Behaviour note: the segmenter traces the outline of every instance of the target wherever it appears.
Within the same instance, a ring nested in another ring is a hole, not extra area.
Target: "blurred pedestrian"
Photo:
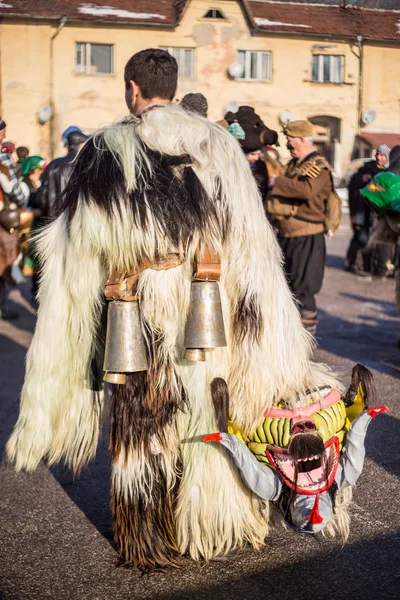
[[[267,205],[277,231],[279,243],[284,255],[285,267],[291,289],[298,302],[303,325],[314,336],[317,331],[317,309],[315,296],[321,289],[324,274],[326,250],[324,234],[325,206],[333,187],[330,165],[318,152],[312,142],[312,125],[309,121],[297,120],[286,124],[284,131],[287,137],[287,147],[290,151],[292,158],[281,175],[271,177],[272,188]]]
[[[181,99],[180,105],[183,109],[200,115],[207,118],[208,110],[208,104],[207,100],[203,94],[199,93],[188,93]]]
[[[0,150],[0,319],[5,320],[10,320],[18,318],[19,314],[14,311],[6,309],[6,284],[15,284],[12,275],[12,267],[19,255],[19,244],[18,229],[20,221],[18,208],[26,206],[27,196],[20,184],[17,176],[15,166],[11,160],[9,154]],[[0,118],[0,144],[3,145],[4,138],[6,137],[6,123]]]
[[[237,112],[231,111],[225,114],[225,119],[228,124],[228,130],[237,138],[248,161],[254,177],[258,185],[263,203],[264,203],[268,189],[268,183],[269,177],[266,165],[262,159],[263,151],[263,147],[268,143],[273,143],[277,136],[276,132],[268,128],[255,111],[253,107],[247,106],[240,106]]]
[[[280,159],[280,155],[278,150],[268,145],[265,150],[264,155],[264,162],[266,163],[268,174],[271,177],[275,175],[280,175],[283,170],[283,166]]]
[[[31,208],[36,208],[36,196],[41,184],[40,179],[46,166],[45,160],[41,156],[33,155],[35,156],[30,156],[22,161],[21,166],[22,181],[27,187],[29,191],[28,206]]]
[[[383,171],[387,167],[390,148],[385,144],[380,144],[376,151],[375,159],[367,162],[353,175],[349,183],[348,189],[348,193],[351,224],[353,231],[353,237],[348,248],[345,261],[345,270],[361,275],[367,273],[371,270],[371,249],[367,247],[373,223],[370,206],[365,202],[360,194],[360,190],[378,173]],[[380,263],[386,263],[384,257],[379,261],[381,251],[378,249],[377,261],[378,259],[378,270]]]
[[[4,153],[8,154],[9,157],[14,166],[16,166],[18,162],[18,156],[16,150],[16,146],[13,142],[9,141],[5,142],[3,142],[1,146],[1,151]]]
[[[389,163],[388,172],[391,172],[399,176],[400,176],[400,145],[395,145],[391,150],[389,156]]]
[[[42,218],[47,221],[49,217],[51,217],[56,199],[62,193],[65,188],[72,170],[74,160],[82,147],[89,137],[84,134],[79,130],[74,129],[66,137],[65,142],[68,152],[66,156],[55,159],[49,163],[41,178],[41,187],[37,194],[36,205],[41,211]]]
[[[16,148],[16,152],[18,157],[18,164],[21,164],[23,161],[24,160],[29,157],[30,152],[28,148],[23,146],[20,146]]]

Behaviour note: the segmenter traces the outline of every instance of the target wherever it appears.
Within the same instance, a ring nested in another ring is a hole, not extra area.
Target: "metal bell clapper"
[[[106,341],[104,363],[104,381],[116,384],[126,384],[126,374],[134,372],[144,371],[149,368],[146,351],[146,346],[141,327],[140,311],[138,301],[124,301],[116,300],[109,302],[108,308]]]
[[[191,303],[190,312],[186,324],[184,340],[184,345],[186,349],[184,359],[192,361],[205,361],[205,349],[209,349],[227,346],[219,285],[217,281],[200,281],[194,280],[191,285]]]

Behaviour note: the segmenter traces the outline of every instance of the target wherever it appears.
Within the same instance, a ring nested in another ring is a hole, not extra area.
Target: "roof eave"
[[[327,33],[307,32],[303,32],[283,30],[276,30],[270,31],[260,28],[256,28],[253,34],[276,35],[291,37],[304,37],[327,38],[348,40],[352,40],[357,39],[359,34],[348,35],[344,34],[331,34]],[[366,36],[362,35],[363,41],[387,42],[394,43],[400,45],[400,39],[388,38],[378,38]]]
[[[67,18],[66,25],[70,23],[87,23],[85,24],[96,23],[129,26],[137,26],[171,28],[176,28],[177,22],[172,23],[136,21],[130,20],[121,20],[115,21],[111,19],[84,19],[65,17],[65,15],[51,16],[41,16],[26,14],[26,15],[6,13],[8,14],[0,13],[0,19],[11,18],[22,20],[27,19],[42,21],[59,21],[64,18]]]

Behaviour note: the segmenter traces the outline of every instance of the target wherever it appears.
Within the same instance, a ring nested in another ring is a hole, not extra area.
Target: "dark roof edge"
[[[161,22],[129,21],[124,21],[120,20],[116,21],[112,20],[96,19],[83,19],[66,17],[65,15],[53,16],[40,16],[28,14],[24,15],[13,13],[14,14],[8,13],[6,14],[0,13],[0,20],[9,19],[30,20],[51,21],[59,21],[63,19],[67,19],[66,24],[71,23],[96,23],[129,26],[129,25],[151,27],[175,28],[177,24],[176,22],[168,23]]]
[[[347,40],[356,40],[360,34],[354,34],[350,35],[342,34],[335,34],[311,32],[304,32],[281,30],[268,31],[263,29],[257,28],[254,32],[255,35],[263,34],[268,36],[277,35],[289,37],[293,37],[314,38],[329,38]],[[362,35],[363,43],[370,41],[378,42],[382,42],[400,45],[400,35],[399,39],[389,38],[390,39],[381,38],[369,37]]]
[[[366,7],[350,5],[343,6],[318,3],[307,4],[303,2],[296,2],[295,0],[287,2],[280,0],[252,0],[250,1],[262,4],[274,4],[272,5],[280,4],[286,6],[294,6],[292,5],[307,7],[312,8],[316,7],[317,8],[340,9],[344,11],[348,10],[352,10],[380,12],[386,13],[389,12],[396,13],[400,13],[400,9],[396,9],[390,8],[391,9],[378,8]]]

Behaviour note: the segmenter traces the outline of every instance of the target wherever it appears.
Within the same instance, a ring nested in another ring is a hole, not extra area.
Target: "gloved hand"
[[[389,407],[385,405],[381,405],[383,406],[376,406],[372,407],[367,410],[367,414],[373,419],[380,414],[389,410]]]

